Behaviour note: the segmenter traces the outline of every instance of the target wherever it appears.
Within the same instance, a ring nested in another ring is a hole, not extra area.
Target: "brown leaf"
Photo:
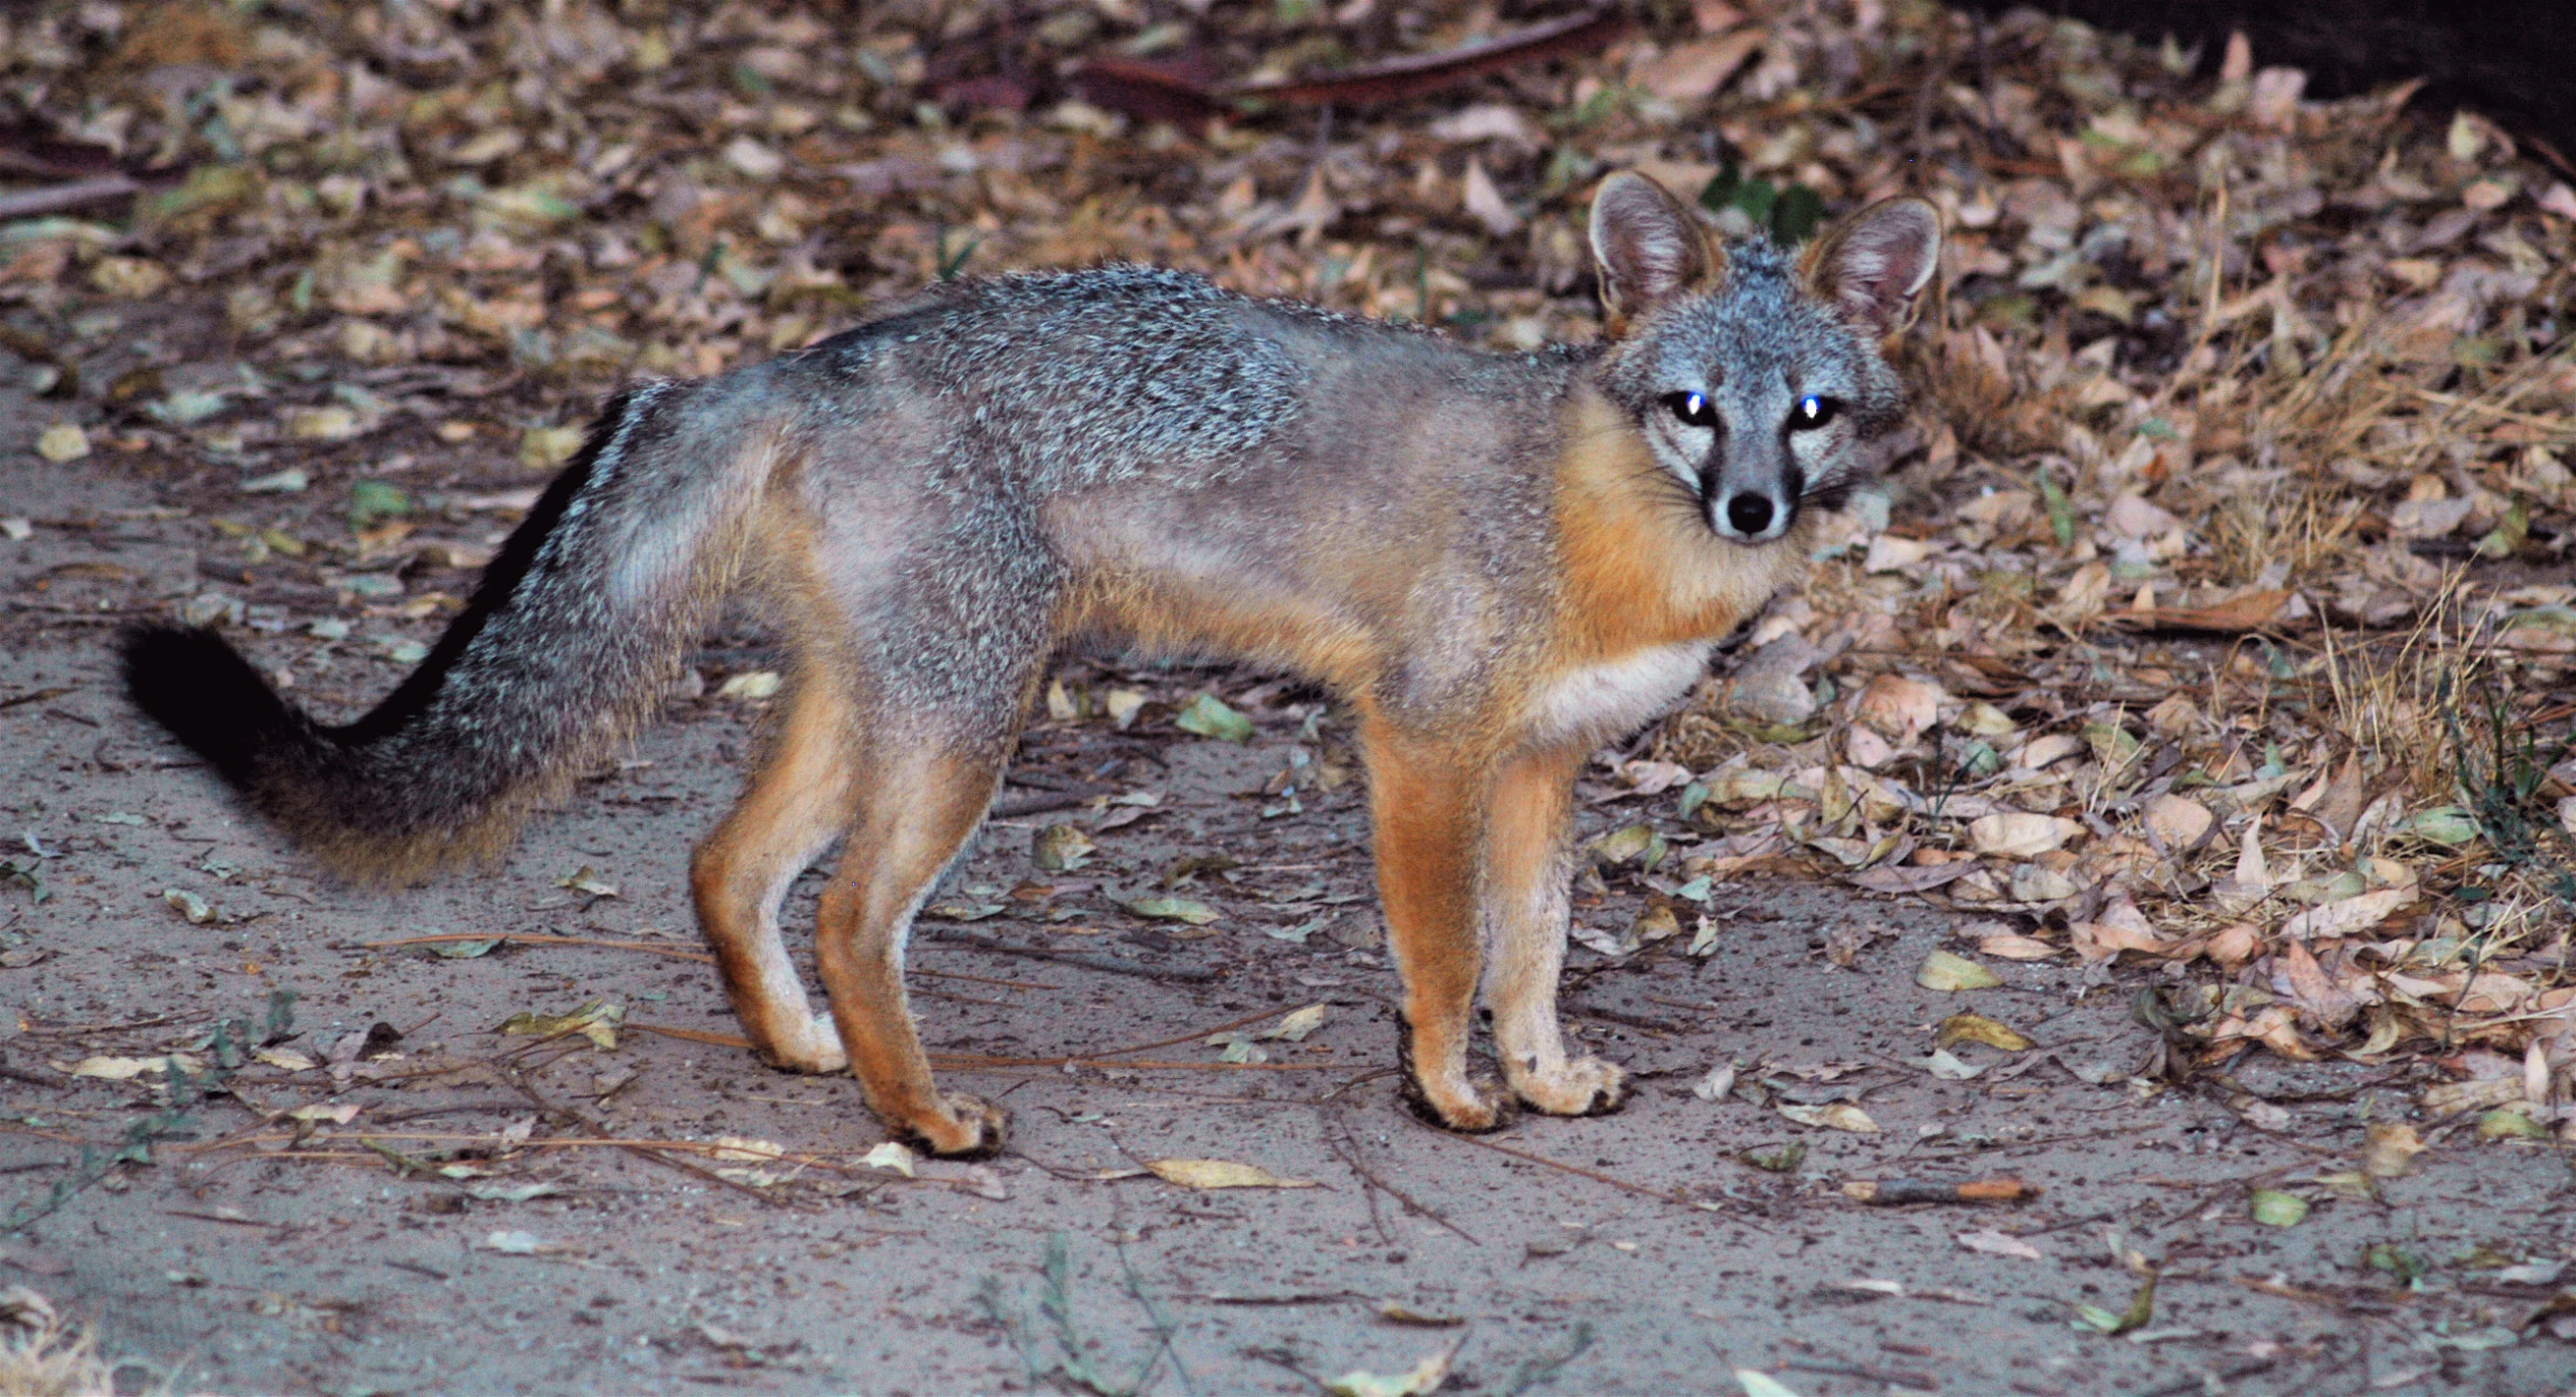
[[[1588,51],[1608,45],[1625,33],[1630,20],[1622,9],[1606,8],[1574,14],[1493,39],[1434,54],[1414,55],[1350,67],[1327,77],[1256,84],[1230,84],[1218,90],[1224,95],[1303,105],[1344,104],[1409,100],[1489,72]]]
[[[2104,613],[2101,619],[2125,628],[2152,631],[2180,630],[2234,634],[2266,628],[2294,595],[2289,589],[2262,589],[2249,591],[2214,605],[2190,608],[2157,607]]]
[[[1769,34],[1761,28],[1745,28],[1726,35],[1679,44],[1642,68],[1638,74],[1638,83],[1656,96],[1677,104],[1695,104],[1713,95],[1765,42]]]

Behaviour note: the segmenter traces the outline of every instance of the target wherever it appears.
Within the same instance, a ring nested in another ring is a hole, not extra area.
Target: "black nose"
[[[1734,496],[1726,503],[1726,516],[1729,523],[1739,533],[1749,536],[1760,534],[1771,524],[1774,514],[1774,505],[1767,496],[1746,492]]]

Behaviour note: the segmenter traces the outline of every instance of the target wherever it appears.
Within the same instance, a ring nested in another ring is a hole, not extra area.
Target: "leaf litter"
[[[203,6],[204,40],[152,56],[99,5],[31,11],[8,58],[32,118],[154,178],[132,203],[8,225],[0,281],[8,323],[67,364],[78,318],[180,294],[213,297],[240,348],[239,382],[86,390],[33,440],[41,457],[217,474],[269,523],[219,538],[224,564],[331,589],[349,614],[293,618],[421,640],[468,585],[465,539],[530,507],[535,492],[368,477],[403,453],[487,446],[524,472],[555,468],[579,447],[581,406],[632,373],[707,373],[795,345],[945,274],[1139,257],[1509,347],[1594,333],[1578,242],[1589,178],[1617,164],[1648,168],[1738,232],[1911,187],[1940,203],[1951,231],[1941,288],[1909,344],[1924,428],[1891,512],[1863,516],[1806,587],[1759,618],[1743,655],[1618,768],[1632,812],[1595,866],[1632,889],[1660,875],[1825,877],[1990,920],[1964,947],[1991,961],[2177,966],[2163,1010],[2205,1067],[2247,1052],[2439,1064],[2422,1104],[2499,1139],[2576,1130],[2576,986],[2567,981],[2575,591],[2568,587],[2576,381],[2559,335],[2576,199],[2551,163],[2473,113],[2437,121],[2397,90],[2316,102],[2284,68],[2205,77],[2156,49],[2024,13],[1989,28],[1932,8],[1687,7],[1524,30],[1434,5],[1427,31],[1186,9],[1170,35],[1216,78],[1115,70],[1116,6],[1060,7],[1066,28],[953,43],[895,11],[825,24],[798,7],[648,16],[578,3],[494,12],[318,4],[289,13]],[[1144,676],[1059,719],[1244,740],[1261,708]],[[1667,902],[1583,941],[1633,955],[1682,928]],[[299,672],[357,681],[381,661],[314,629]],[[1937,1046],[2031,1047],[2000,1020],[1952,1015]],[[523,1032],[614,1039],[614,1017],[519,1015]],[[1322,138],[1247,99],[1342,103]],[[180,605],[221,625],[279,618],[254,614],[212,586]],[[2408,1143],[2374,1133],[2363,1172],[2401,1178]],[[775,673],[727,676],[719,697],[773,698]],[[1993,983],[1992,969],[1956,955],[1926,982]],[[1719,950],[1723,926],[1687,908],[1695,956]],[[1195,925],[1209,904],[1173,897],[1144,915]],[[170,906],[192,923],[222,914],[174,888]],[[2479,1075],[2478,1050],[2519,1070]]]

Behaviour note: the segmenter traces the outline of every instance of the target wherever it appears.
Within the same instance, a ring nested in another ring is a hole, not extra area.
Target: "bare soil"
[[[710,970],[648,949],[691,950],[684,854],[729,800],[763,705],[692,698],[490,873],[384,894],[324,882],[119,700],[108,650],[112,624],[198,592],[215,537],[183,490],[125,477],[111,461],[30,465],[17,426],[1,445],[0,512],[36,525],[0,551],[12,592],[0,649],[0,802],[18,878],[0,896],[3,995],[0,1179],[22,1206],[95,1177],[0,1245],[0,1279],[34,1286],[97,1329],[127,1389],[318,1392],[1147,1390],[1304,1392],[1354,1369],[1392,1375],[1457,1344],[1449,1392],[1734,1391],[1730,1367],[1762,1371],[1798,1393],[2567,1393],[2576,1352],[2539,1317],[2576,1245],[2563,1146],[2495,1141],[2413,1114],[2428,1068],[2250,1063],[2172,1083],[2124,974],[2000,963],[2001,988],[1947,995],[1914,982],[1958,918],[1814,882],[1719,884],[1715,953],[1693,959],[1677,937],[1616,960],[1577,948],[1565,990],[1568,1027],[1640,1079],[1634,1102],[1607,1119],[1529,1119],[1480,1141],[1421,1127],[1395,1101],[1393,976],[1374,940],[1365,819],[1355,781],[1266,820],[1263,794],[1312,708],[1229,671],[1161,671],[1167,691],[1224,693],[1257,722],[1245,745],[1194,738],[1163,721],[1038,723],[1022,770],[1162,797],[1070,874],[1035,870],[1028,841],[1047,822],[1097,827],[1118,804],[995,821],[938,899],[1019,909],[967,925],[926,922],[913,950],[916,1006],[933,1052],[1055,1061],[1178,1039],[1115,1064],[945,1069],[1014,1113],[1011,1152],[981,1168],[923,1161],[915,1179],[859,1162],[884,1136],[849,1079],[788,1076],[730,1048],[646,1030],[733,1031]],[[325,709],[378,696],[402,670],[370,636],[430,635],[438,620],[366,615],[364,600],[267,610],[254,593],[244,643]],[[219,1020],[259,1039],[277,990],[296,994],[286,1052],[348,1061],[296,1072],[254,1057],[184,1112],[159,1073],[118,1082],[64,1072],[85,1058],[189,1051],[212,1066]],[[1844,1196],[1849,1180],[1996,1176],[2044,1190],[2015,1206],[1872,1208]],[[1140,920],[1108,900],[1211,854],[1237,861],[1179,888],[1222,914],[1205,930]],[[2434,1147],[2361,1198],[2316,1180],[2356,1170],[2367,1122],[2404,1118]],[[627,1011],[617,1047],[496,1035],[505,1018],[599,999]],[[1927,1073],[1935,1023],[1970,1007],[2037,1040],[2024,1055],[1959,1044],[1974,1080]],[[1208,1033],[1321,1002],[1327,1018],[1304,1042],[1262,1041],[1267,1063],[1225,1065]],[[1172,1157],[1251,1163],[1311,1188],[1194,1191],[1141,1170]],[[503,944],[473,959],[366,943],[445,933],[571,935],[644,945]],[[2159,1273],[2151,1319],[2119,1338],[2082,1328],[2079,1306],[2126,1312],[2146,1266]],[[1645,891],[1615,871],[1577,920],[1608,930],[1632,923]],[[1587,784],[1585,833],[1672,811]],[[1876,1134],[1797,1125],[1777,1106],[1858,1104]],[[2302,1196],[2314,1211],[2287,1228],[2248,1215],[2255,1186]],[[755,632],[711,642],[710,675],[757,670]],[[786,1160],[729,1161],[707,1153],[718,1136],[778,1142]],[[1724,1062],[1741,1063],[1736,1093],[1711,1103],[1692,1086]],[[1124,971],[968,942],[1109,957]],[[103,1173],[81,1159],[158,1132]],[[349,619],[355,640],[316,640],[308,620]],[[203,899],[211,919],[188,922],[170,889]],[[287,1112],[353,1104],[345,1123]],[[605,1140],[672,1142],[648,1157]]]

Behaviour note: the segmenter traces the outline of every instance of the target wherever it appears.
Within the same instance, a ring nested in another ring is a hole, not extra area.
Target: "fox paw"
[[[1519,1099],[1540,1112],[1561,1116],[1587,1116],[1614,1113],[1624,1104],[1627,1092],[1624,1070],[1600,1058],[1587,1056],[1548,1070],[1527,1070],[1514,1075],[1511,1087]]]
[[[761,1055],[773,1065],[785,1070],[813,1074],[834,1074],[848,1069],[848,1058],[834,1021],[828,1015],[813,1017],[803,1032],[793,1033],[770,1045]]]
[[[902,1133],[928,1148],[933,1154],[954,1158],[986,1158],[999,1153],[1007,1143],[1008,1115],[1002,1108],[972,1096],[952,1093],[939,1097],[940,1114],[903,1123]]]
[[[1517,1106],[1512,1097],[1483,1084],[1470,1082],[1441,1092],[1437,1098],[1419,1080],[1408,1074],[1399,1093],[1404,1105],[1420,1120],[1441,1128],[1467,1134],[1482,1134],[1499,1130],[1510,1124],[1517,1114]]]

